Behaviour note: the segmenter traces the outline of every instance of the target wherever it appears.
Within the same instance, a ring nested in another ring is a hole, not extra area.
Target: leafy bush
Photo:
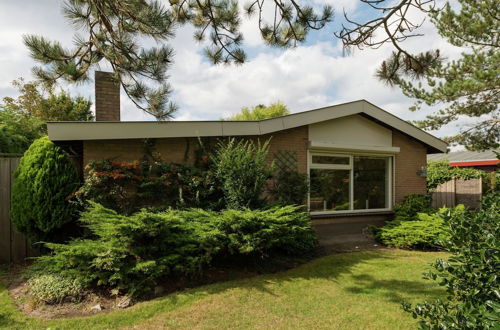
[[[425,274],[427,278],[438,281],[440,285],[446,287],[448,295],[445,300],[438,300],[415,305],[405,304],[404,309],[420,320],[421,329],[490,329],[497,328],[500,321],[500,312],[499,293],[500,281],[498,275],[500,271],[500,194],[496,193],[484,197],[481,211],[448,213],[443,216],[449,232],[449,238],[443,242],[443,246],[453,255],[447,260],[438,259],[434,264],[435,271]]]
[[[44,274],[42,275],[37,275],[30,278],[27,283],[29,287],[29,293],[39,301],[44,302],[49,304],[62,302],[64,298],[71,297],[76,298],[81,294],[83,287],[79,280],[67,278],[59,275],[49,274]]]
[[[486,174],[483,171],[471,168],[463,168],[450,166],[447,160],[439,161],[429,162],[427,166],[427,187],[431,190],[437,187],[439,184],[444,183],[452,179],[458,179],[458,178],[467,180],[468,179],[479,178]]]
[[[395,217],[399,220],[408,221],[417,219],[418,213],[432,213],[436,211],[431,208],[432,199],[430,195],[415,194],[411,194],[404,197],[404,200],[400,203],[394,206]]]
[[[217,210],[223,208],[223,195],[218,181],[213,172],[206,168],[164,162],[157,156],[150,161],[136,162],[120,162],[108,160],[92,161],[86,166],[86,179],[83,185],[76,195],[82,204],[86,205],[89,200],[95,202],[124,214],[129,214],[136,212],[145,207],[157,207],[164,208],[168,207],[181,208],[186,206]]]
[[[270,192],[274,200],[281,205],[302,205],[305,203],[309,189],[308,175],[291,170],[279,170],[275,173],[274,178]]]
[[[18,231],[25,234],[32,243],[40,241],[54,241],[61,240],[73,225],[77,209],[76,204],[69,201],[79,185],[79,177],[68,155],[45,137],[36,140],[24,154],[14,175],[15,181],[12,190],[12,201],[11,214],[12,220]]]
[[[437,213],[431,214],[419,213],[415,220],[408,221],[401,217],[389,222],[383,227],[378,229],[376,233],[376,239],[386,245],[398,248],[415,249],[435,249],[440,247],[442,240],[448,238],[447,228],[443,219],[443,214],[450,212],[454,214],[464,213],[465,209],[463,205],[459,205],[452,210],[444,208]]]
[[[266,161],[269,145],[269,140],[263,144],[249,140],[241,140],[237,142],[235,139],[230,139],[226,142],[220,142],[217,147],[214,160],[215,172],[222,185],[227,208],[233,209],[258,208],[262,206],[263,202],[261,198],[262,193],[265,187],[266,181],[270,176],[271,172]]]
[[[91,203],[90,208],[82,214],[81,222],[90,230],[92,237],[87,239],[76,239],[67,244],[47,244],[54,254],[39,257],[34,267],[35,272],[48,272],[79,279],[86,287],[97,285],[121,289],[132,295],[138,295],[152,288],[161,279],[198,273],[215,257],[223,258],[228,256],[253,254],[266,255],[276,252],[296,253],[309,251],[317,242],[306,214],[298,212],[295,207],[275,208],[263,211],[233,210],[216,212],[197,209],[187,210],[171,210],[155,213],[144,211],[128,216],[121,215],[100,205]]]

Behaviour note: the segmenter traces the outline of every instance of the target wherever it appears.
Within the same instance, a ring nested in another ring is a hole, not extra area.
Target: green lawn
[[[140,329],[157,328],[192,329],[252,328],[299,329],[410,329],[416,327],[416,321],[401,310],[401,301],[415,302],[442,295],[443,291],[431,282],[422,279],[421,273],[429,269],[429,263],[436,258],[446,256],[442,253],[416,252],[397,250],[380,250],[330,255],[313,261],[290,271],[215,284],[188,290],[150,301],[139,303],[128,309],[84,318],[72,319],[45,320],[26,317],[15,308],[3,285],[0,288],[0,327],[31,329],[86,329],[128,327]]]

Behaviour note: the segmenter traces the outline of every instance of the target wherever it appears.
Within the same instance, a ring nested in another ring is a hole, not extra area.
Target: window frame
[[[394,183],[393,179],[394,175],[394,154],[368,153],[363,153],[349,152],[343,153],[328,151],[308,151],[307,163],[307,173],[309,181],[311,169],[349,170],[350,174],[349,189],[349,210],[339,210],[335,211],[331,210],[319,211],[311,211],[310,206],[310,189],[307,198],[307,208],[311,215],[344,214],[384,212],[392,211],[393,207]],[[387,158],[387,167],[386,172],[388,183],[388,192],[386,205],[389,206],[385,208],[369,209],[354,209],[354,157],[358,156]],[[349,164],[315,164],[311,161],[313,156],[324,156],[347,157],[349,158]]]

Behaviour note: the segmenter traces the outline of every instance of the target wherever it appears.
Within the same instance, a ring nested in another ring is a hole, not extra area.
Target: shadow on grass
[[[407,280],[377,279],[370,275],[359,275],[353,274],[353,268],[358,264],[378,260],[383,268],[387,260],[393,260],[399,256],[388,251],[364,251],[331,255],[319,258],[291,270],[270,274],[263,274],[248,278],[243,278],[221,282],[184,290],[161,297],[139,303],[130,308],[92,316],[69,319],[47,320],[28,318],[34,325],[25,325],[25,327],[36,328],[45,328],[50,325],[59,328],[77,328],[84,324],[84,328],[111,328],[121,326],[132,326],[156,315],[178,309],[210,295],[219,294],[235,288],[246,288],[256,290],[272,296],[278,295],[273,291],[273,286],[296,281],[322,279],[337,282],[341,276],[350,274],[351,283],[353,279],[357,284],[343,289],[355,294],[369,294],[382,291],[382,295],[376,294],[392,302],[399,303],[406,299],[423,293],[434,296],[439,294],[438,288],[428,288],[422,282]],[[2,315],[2,307],[0,304],[0,327],[22,328],[21,324],[16,322],[14,312]],[[0,285],[0,297],[4,288]],[[5,304],[5,297],[0,302]],[[22,313],[16,309],[15,313]],[[404,291],[404,295],[399,293]]]
[[[383,280],[377,279],[369,275],[358,275],[351,277],[356,281],[356,285],[344,289],[354,294],[376,294],[384,297],[390,301],[396,303],[400,303],[414,296],[419,295],[425,292],[426,296],[432,300],[434,298],[439,298],[443,293],[443,289],[436,284],[427,286],[421,282],[404,280],[397,280],[391,279]],[[429,284],[433,284],[433,282],[429,282]]]

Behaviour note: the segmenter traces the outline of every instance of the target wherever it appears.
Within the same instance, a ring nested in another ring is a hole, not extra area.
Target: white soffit
[[[157,138],[182,137],[227,136],[261,135],[347,116],[358,114],[365,114],[416,139],[441,152],[446,152],[447,144],[443,141],[423,131],[364,100],[351,102],[260,121],[175,121],[153,122],[51,122],[47,123],[49,139],[55,141],[122,139]]]

